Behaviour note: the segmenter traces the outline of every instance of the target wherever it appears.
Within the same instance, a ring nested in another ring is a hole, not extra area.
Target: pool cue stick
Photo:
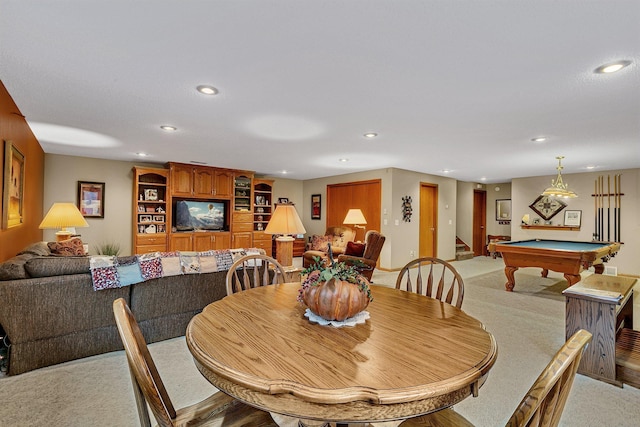
[[[602,235],[602,176],[598,176],[598,240],[602,241],[604,239]]]
[[[604,197],[603,193],[604,183],[604,178],[605,177],[601,176],[599,177],[600,181],[599,187],[600,209],[599,213],[600,217],[600,221],[599,240],[602,241],[604,240]]]
[[[610,180],[610,176],[609,174],[607,178],[608,188],[607,197],[608,201],[607,216],[607,241],[612,241],[610,240],[611,224],[611,189]]]
[[[622,219],[620,215],[621,215],[622,211],[622,184],[620,180],[622,177],[622,175],[618,175],[618,240],[616,241],[621,242],[622,240],[622,234],[621,236],[620,231],[622,228]]]
[[[597,239],[598,225],[598,209],[597,188],[597,180],[596,178],[594,185],[594,231],[593,236],[594,240],[599,240]]]
[[[614,213],[613,211],[614,217],[614,242],[617,242],[617,192],[618,194],[617,187],[617,175],[614,175]]]

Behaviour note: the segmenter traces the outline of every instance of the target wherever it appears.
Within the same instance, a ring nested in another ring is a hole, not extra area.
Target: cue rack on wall
[[[621,191],[621,173],[613,176],[613,194],[611,191],[611,176],[607,174],[607,188],[605,189],[604,175],[598,176],[595,182],[595,192],[591,195],[594,197],[595,209],[595,230],[593,234],[594,240],[599,241],[608,241],[621,242],[621,198],[624,194]],[[613,235],[611,225],[613,222]]]

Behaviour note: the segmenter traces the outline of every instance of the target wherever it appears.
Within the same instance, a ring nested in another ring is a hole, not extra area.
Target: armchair
[[[314,258],[319,257],[324,260],[328,260],[328,243],[330,243],[334,256],[337,256],[345,252],[348,242],[354,241],[355,237],[355,231],[349,227],[342,226],[340,227],[328,227],[324,236],[315,235],[311,237],[311,242],[307,246],[306,250],[303,255],[303,268],[308,267],[314,263]]]
[[[356,266],[360,273],[369,280],[371,280],[373,272],[385,241],[386,237],[377,231],[373,230],[368,230],[365,236],[365,240],[364,251],[361,256],[353,255],[350,254],[350,244],[347,248],[346,253],[338,256],[337,261],[340,262],[344,262],[348,265],[357,264],[358,261],[365,266]]]

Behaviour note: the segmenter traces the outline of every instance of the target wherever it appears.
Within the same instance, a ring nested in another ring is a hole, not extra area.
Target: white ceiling
[[[286,169],[288,178],[305,179],[390,167],[444,175],[465,181],[494,183],[527,176],[555,175],[557,155],[564,155],[564,173],[586,172],[589,165],[605,170],[640,168],[640,1],[474,0],[340,0],[237,0],[223,1],[147,0],[0,0],[0,77],[48,153],[137,161],[136,152],[150,153],[145,162],[204,162],[213,166],[246,169],[276,176]],[[593,74],[595,67],[623,58],[633,63],[616,74]],[[218,96],[203,96],[194,89],[207,83],[221,90]],[[548,143],[532,143],[531,137],[549,136]],[[168,124],[179,128],[170,134],[158,127]],[[376,139],[363,138],[365,132],[379,133]]]

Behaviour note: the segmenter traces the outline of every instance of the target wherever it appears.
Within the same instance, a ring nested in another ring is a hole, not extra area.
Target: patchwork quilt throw
[[[224,271],[228,270],[237,259],[249,254],[260,254],[260,250],[256,248],[243,249],[213,250],[199,252],[180,251],[166,252],[158,252],[125,257],[107,256],[99,255],[90,257],[90,268],[94,290],[99,290],[123,287],[153,279],[162,277],[186,274],[197,274]]]

